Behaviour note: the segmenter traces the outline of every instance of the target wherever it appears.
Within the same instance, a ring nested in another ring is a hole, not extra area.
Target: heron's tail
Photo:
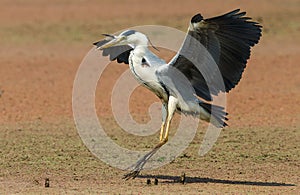
[[[203,102],[200,102],[199,105],[213,117],[212,123],[216,126],[219,127],[223,127],[228,126],[226,122],[229,119],[226,117],[228,114],[224,109],[224,107]]]

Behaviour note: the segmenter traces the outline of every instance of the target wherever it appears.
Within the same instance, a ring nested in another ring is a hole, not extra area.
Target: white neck
[[[133,51],[135,55],[136,56],[143,57],[148,49],[148,46],[146,45],[138,45],[138,47],[137,45]]]
[[[132,65],[134,66],[141,65],[142,61],[143,57],[144,59],[145,54],[148,49],[147,45],[140,45],[136,46],[132,52],[131,56],[132,55],[133,64]]]

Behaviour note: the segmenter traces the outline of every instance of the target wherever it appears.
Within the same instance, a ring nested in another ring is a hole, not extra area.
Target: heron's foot
[[[128,179],[132,179],[136,178],[139,174],[140,172],[143,168],[147,161],[157,152],[159,148],[167,142],[168,138],[166,137],[149,152],[145,155],[132,166],[128,169],[131,169],[131,171],[127,174],[124,175],[123,179],[128,180]]]
[[[155,154],[160,147],[161,146],[157,147],[156,147],[149,152],[139,160],[134,165],[130,167],[131,171],[127,174],[124,175],[123,179],[127,180],[130,179],[134,179],[137,175],[138,177],[138,175],[143,168],[147,161],[151,158],[153,154]]]
[[[123,176],[123,179],[127,180],[132,179],[134,179],[139,175],[140,171],[138,170],[133,170]]]
[[[128,173],[124,175],[123,179],[127,180],[131,179],[135,179],[139,174],[140,172],[143,168],[143,167],[147,161],[148,154],[143,157],[143,158],[136,162],[136,164],[135,164],[131,167],[131,171]]]
[[[123,179],[127,180],[130,179],[134,179],[138,176],[140,172],[143,168],[143,167],[149,158],[149,153],[147,154],[133,165],[133,166],[130,167],[131,171],[128,173],[124,175]]]

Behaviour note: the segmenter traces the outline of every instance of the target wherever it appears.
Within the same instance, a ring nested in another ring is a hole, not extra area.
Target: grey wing
[[[163,65],[167,64],[166,63],[163,59],[159,58],[159,57],[149,50],[146,50],[146,52],[144,56],[144,62],[145,62],[151,66],[158,66],[156,67]]]
[[[110,61],[118,60],[117,61],[118,63],[122,63],[129,64],[129,60],[130,52],[134,49],[132,46],[128,45],[123,45],[119,46],[115,46],[108,48],[103,49],[102,54],[104,56],[109,56]],[[147,65],[157,66],[161,65],[166,64],[166,62],[153,53],[151,51],[147,50],[143,59],[143,64],[149,64]],[[104,39],[103,40],[93,43],[97,48],[100,47],[111,40],[111,39],[112,38],[108,37]]]
[[[249,17],[244,17],[245,13],[238,9],[221,16],[205,19],[199,14],[195,15],[191,20],[190,26],[186,37],[181,48],[177,54],[169,63],[169,65],[175,67],[187,77],[194,88],[197,95],[202,98],[209,101],[212,100],[211,94],[216,95],[221,91],[227,92],[236,86],[241,78],[243,72],[250,55],[250,49],[259,41],[261,34],[261,27],[258,23],[251,21]],[[219,72],[223,85],[219,84],[220,80],[216,79],[218,71]]]
[[[104,56],[109,56],[110,61],[112,61],[117,60],[118,63],[122,63],[129,64],[129,57],[130,53],[133,49],[134,48],[128,45],[122,45],[120,46],[115,46],[108,48],[103,49],[102,54]],[[111,40],[111,38],[109,37],[106,38],[100,41],[93,43],[96,47],[100,47]]]

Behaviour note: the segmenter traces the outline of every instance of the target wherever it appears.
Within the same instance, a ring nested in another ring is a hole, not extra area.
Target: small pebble
[[[46,178],[45,181],[45,186],[46,188],[50,187],[50,182],[49,178]]]
[[[185,173],[181,173],[183,174],[180,176],[180,181],[183,185],[186,181],[186,178]]]
[[[154,183],[154,185],[158,185],[158,180],[159,179],[155,178]]]
[[[149,185],[151,184],[151,180],[149,179],[147,179],[147,183],[146,181],[147,185]]]

